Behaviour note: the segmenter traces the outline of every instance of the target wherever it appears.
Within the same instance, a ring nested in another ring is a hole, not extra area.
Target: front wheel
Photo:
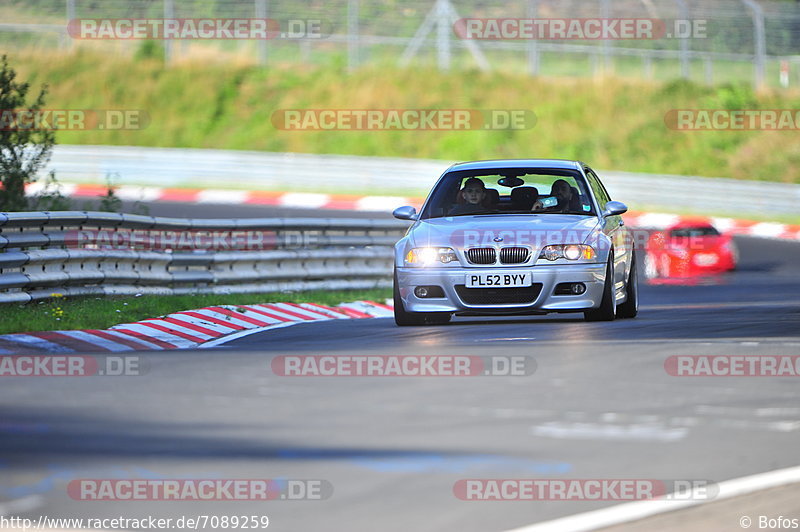
[[[626,285],[626,301],[617,306],[616,314],[618,318],[626,319],[635,318],[638,313],[638,277],[636,256],[634,253],[632,257],[629,276]]]
[[[398,284],[396,271],[395,273],[393,287],[393,295],[394,317],[396,325],[401,326],[419,326],[428,324],[433,325],[442,325],[448,323],[451,318],[451,314],[446,312],[434,312],[430,313],[410,312],[405,310],[400,294]]]
[[[603,296],[599,308],[583,312],[585,320],[590,322],[601,321],[613,321],[615,318],[615,313],[616,309],[614,291],[614,260],[612,254],[609,259],[606,270],[606,276],[604,285]]]

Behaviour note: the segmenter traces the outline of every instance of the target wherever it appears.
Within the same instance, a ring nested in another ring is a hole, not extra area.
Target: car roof
[[[451,166],[447,171],[479,170],[484,169],[507,168],[531,168],[552,169],[579,170],[585,164],[575,160],[553,159],[498,159],[494,160],[475,161],[458,163]]]

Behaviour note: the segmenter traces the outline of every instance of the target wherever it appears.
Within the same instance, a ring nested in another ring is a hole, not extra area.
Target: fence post
[[[450,33],[452,30],[449,23],[447,6],[445,0],[437,0],[436,9],[438,22],[436,27],[437,31],[437,50],[438,66],[440,70],[449,70],[451,61],[451,52]]]
[[[683,36],[677,36],[680,41],[680,58],[681,74],[682,78],[687,79],[690,77],[689,50],[689,37]],[[688,11],[685,0],[676,0],[679,10],[679,18],[685,23],[689,22],[688,19]]]
[[[603,75],[606,76],[611,73],[611,55],[609,39],[605,36],[602,41],[603,67]],[[601,18],[606,19],[611,19],[611,0],[600,0],[601,4]]]
[[[540,57],[538,47],[538,42],[536,38],[528,40],[528,47],[527,45],[529,73],[533,76],[538,76],[540,69]],[[538,16],[538,0],[528,0],[527,7],[527,15],[529,19],[536,19]]]
[[[359,63],[359,0],[349,0],[347,10],[347,23],[348,35],[347,39],[348,49],[348,70],[352,71],[358,67]]]
[[[267,39],[262,39],[257,42],[257,60],[259,65],[267,65],[268,51],[267,47],[268,41]],[[255,17],[259,19],[266,19],[268,13],[267,0],[255,0],[254,10],[255,8]],[[269,37],[269,28],[267,34]]]
[[[755,86],[759,88],[763,87],[765,82],[766,46],[764,13],[762,8],[759,4],[752,0],[741,0],[751,10],[754,27],[755,53],[754,64]]]
[[[645,79],[651,80],[654,76],[653,60],[650,55],[645,54],[642,56],[643,60],[643,68]]]
[[[70,22],[76,18],[76,9],[75,0],[66,0],[66,8],[67,28],[69,28]],[[70,47],[74,44],[73,40],[69,34],[69,29],[65,38],[64,47]]]
[[[173,55],[173,43],[171,39],[164,39],[164,44],[165,64],[169,64],[171,62]],[[169,20],[174,19],[174,0],[164,0],[164,15],[165,21]]]

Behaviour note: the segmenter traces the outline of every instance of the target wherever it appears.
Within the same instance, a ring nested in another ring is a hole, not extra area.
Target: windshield
[[[455,171],[447,173],[436,185],[425,208],[421,214],[421,219],[432,218],[497,214],[561,214],[596,215],[585,180],[579,172],[559,169],[523,168]]]
[[[703,237],[706,236],[720,236],[720,234],[714,227],[708,226],[702,226],[700,227],[687,227],[671,230],[671,238]]]

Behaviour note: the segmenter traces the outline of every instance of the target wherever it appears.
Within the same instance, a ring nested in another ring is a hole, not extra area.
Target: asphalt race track
[[[391,319],[340,320],[305,324],[248,335],[214,350],[140,354],[148,371],[140,377],[5,378],[2,388],[0,504],[25,504],[27,517],[172,517],[206,515],[268,515],[271,530],[498,531],[611,505],[615,501],[464,501],[454,497],[453,485],[462,478],[538,478],[703,479],[717,481],[797,465],[800,445],[800,390],[797,377],[673,377],[663,367],[671,355],[800,355],[800,243],[739,238],[742,262],[739,270],[716,281],[690,286],[642,286],[640,318],[609,323],[585,323],[580,315],[510,318],[459,318],[447,326],[397,328]],[[72,500],[66,491],[69,481],[88,478],[323,479],[334,487],[327,500],[222,501],[198,502]],[[269,365],[277,355],[524,355],[535,359],[536,373],[527,376],[425,377],[279,377]],[[209,216],[250,216],[255,210],[195,207]],[[197,210],[186,207],[172,216],[198,216]],[[259,208],[257,216],[273,216],[275,212]]]

